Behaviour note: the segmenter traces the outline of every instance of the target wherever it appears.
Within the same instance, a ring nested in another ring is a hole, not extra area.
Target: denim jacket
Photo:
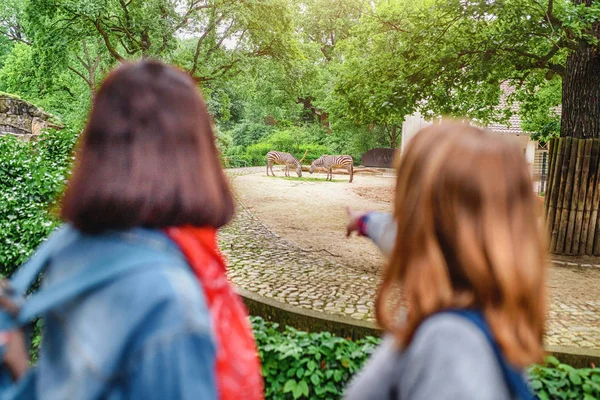
[[[112,254],[125,254],[130,255],[168,252],[174,262],[137,268],[46,314],[38,364],[19,380],[15,388],[22,399],[73,399],[77,400],[100,399],[158,399],[216,399],[215,348],[208,310],[202,289],[175,244],[163,232],[147,229],[134,229],[129,231],[92,235],[78,233],[75,240],[52,256],[44,277],[43,286],[52,285],[88,269],[100,259]]]

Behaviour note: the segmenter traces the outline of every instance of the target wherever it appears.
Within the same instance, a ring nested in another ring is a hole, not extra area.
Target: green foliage
[[[0,137],[0,244],[0,273],[9,277],[15,268],[24,262],[38,245],[57,225],[58,221],[51,212],[51,206],[63,189],[72,160],[71,154],[77,135],[74,131],[66,129],[60,131],[52,131],[42,134],[38,140],[26,142],[9,135]]]
[[[370,337],[356,342],[335,336],[327,332],[309,333],[286,327],[284,331],[279,330],[278,324],[268,323],[259,317],[251,317],[255,336],[263,365],[262,369],[266,387],[266,397],[270,399],[304,399],[339,398],[349,380],[362,366],[380,340]],[[546,366],[536,365],[529,369],[531,385],[541,400],[578,399],[592,400],[600,398],[600,368],[590,368],[576,369],[566,364],[562,364],[553,356],[546,358]]]
[[[574,399],[591,400],[600,398],[600,368],[592,368],[576,369],[566,364],[562,364],[554,357],[551,356],[546,358],[547,366],[535,366],[530,369],[531,381],[532,388],[537,392],[540,400],[557,399]]]
[[[283,332],[278,330],[278,324],[266,323],[263,319],[253,316],[252,321],[254,332],[262,362],[262,371],[265,381],[267,399],[328,399],[341,397],[345,386],[353,374],[359,370],[369,355],[373,352],[378,340],[373,338],[356,341],[347,340],[333,335],[329,332],[311,333],[300,331],[287,327]]]
[[[241,146],[246,147],[254,143],[258,143],[264,138],[272,133],[273,127],[258,123],[246,122],[238,125],[230,132],[232,139],[232,144],[236,146]]]
[[[11,52],[6,56],[3,68],[0,71],[0,90],[10,93],[30,95],[29,97],[38,95],[39,90],[39,86],[36,81],[35,67],[33,63],[32,52],[31,47],[22,43],[18,43],[13,47]]]
[[[303,163],[308,164],[314,160],[324,154],[331,154],[330,148],[322,144],[316,143],[315,132],[313,129],[304,127],[293,127],[289,128],[276,130],[274,132],[257,143],[250,145],[245,149],[241,146],[233,147],[227,155],[245,160],[250,165],[266,165],[265,157],[268,152],[273,150],[291,153],[299,159],[303,158],[304,152],[309,150]]]
[[[14,44],[11,52],[6,56],[4,65],[0,70],[0,91],[8,92],[34,104],[39,107],[49,111],[70,126],[79,129],[83,127],[83,121],[88,112],[90,101],[89,94],[85,93],[85,85],[64,71],[57,70],[51,79],[43,75],[35,61],[32,47],[22,43]]]
[[[532,139],[544,143],[549,141],[553,137],[558,137],[560,132],[560,116],[556,108],[562,103],[562,79],[556,76],[552,76],[549,80],[546,74],[532,73],[529,77],[516,93],[516,96],[521,105],[520,110],[522,128],[526,132],[532,132]]]

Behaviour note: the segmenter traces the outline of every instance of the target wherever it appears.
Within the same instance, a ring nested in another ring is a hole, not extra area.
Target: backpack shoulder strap
[[[495,339],[481,312],[473,310],[459,309],[446,310],[446,312],[463,317],[472,323],[483,333],[491,347],[501,368],[505,381],[509,388],[511,393],[521,400],[528,400],[536,398],[532,393],[527,382],[520,371],[511,365],[506,359]]]

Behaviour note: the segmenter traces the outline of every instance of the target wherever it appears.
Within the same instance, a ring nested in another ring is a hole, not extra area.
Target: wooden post
[[[591,195],[589,196],[590,200],[590,214],[589,221],[587,225],[587,235],[585,249],[585,254],[592,256],[594,253],[594,237],[596,234],[596,222],[598,218],[598,202],[600,199],[600,184],[598,175],[599,171],[598,164],[600,161],[600,139],[592,139],[592,156],[590,159],[590,175],[591,179],[590,188]]]
[[[581,171],[580,185],[577,203],[577,207],[574,230],[573,240],[571,250],[571,254],[580,255],[584,255],[584,245],[586,236],[583,236],[583,220],[589,185],[588,175],[589,177],[589,167],[591,155],[592,144],[592,140],[586,140],[584,145],[583,156]]]
[[[548,187],[545,201],[547,229],[549,233],[549,249],[551,253],[569,255],[591,255],[600,256],[600,139],[582,139],[567,137],[552,140],[550,144],[550,158]]]
[[[558,248],[558,242],[560,231],[560,219],[563,206],[564,195],[569,166],[569,157],[571,148],[572,138],[569,137],[564,140],[563,147],[559,158],[562,164],[556,166],[561,169],[556,172],[559,174],[558,181],[558,193],[552,227],[550,252],[561,252]]]
[[[594,194],[596,190],[596,175],[598,160],[598,152],[600,144],[600,139],[589,140],[592,144],[590,155],[588,187],[587,193],[585,197],[585,202],[581,232],[581,254],[586,254],[591,255],[592,253],[588,245],[588,237],[590,225],[590,220],[592,216],[592,204],[594,200]]]
[[[560,153],[563,146],[563,142],[557,138],[552,139],[551,153],[549,158],[550,172],[548,176],[547,192],[545,201],[546,209],[546,222],[551,233],[553,224],[556,207],[558,190],[557,171],[561,169],[559,164],[562,160]]]
[[[561,208],[559,230],[556,251],[561,254],[565,254],[565,248],[567,233],[569,212],[572,198],[574,177],[578,145],[580,139],[576,138],[572,138],[569,158],[568,159],[566,179],[564,186],[564,194]]]
[[[560,205],[559,201],[560,189],[560,178],[562,174],[562,166],[567,144],[565,140],[561,140],[557,139],[558,144],[556,152],[556,160],[552,162],[555,164],[553,175],[552,186],[551,190],[552,196],[549,203],[548,224],[549,235],[550,251],[554,251],[556,244],[556,238],[558,231],[556,227],[557,215]]]
[[[568,220],[565,240],[564,253],[569,255],[576,254],[577,250],[573,251],[572,246],[573,243],[575,223],[578,208],[582,166],[583,158],[583,152],[586,141],[584,140],[578,140],[577,142],[575,160],[575,168],[572,172],[573,174],[571,198],[570,199],[570,204],[567,210],[568,216]],[[579,230],[576,234],[580,234]]]

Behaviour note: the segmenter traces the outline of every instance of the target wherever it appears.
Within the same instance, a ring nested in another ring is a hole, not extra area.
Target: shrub
[[[268,152],[272,150],[287,152],[301,159],[307,149],[308,151],[307,156],[303,163],[308,164],[314,160],[324,154],[333,154],[328,146],[309,141],[309,130],[302,128],[292,127],[276,131],[262,141],[251,145],[247,147],[244,153],[240,154],[240,148],[236,148],[237,158],[246,160],[250,165],[265,165],[265,157]],[[236,153],[230,152],[228,156],[232,156]]]
[[[286,327],[285,331],[279,331],[277,324],[267,323],[261,318],[253,316],[252,321],[262,363],[262,371],[265,381],[267,399],[297,399],[301,398],[320,399],[339,398],[351,376],[359,370],[369,355],[373,352],[378,340],[372,337],[357,341],[347,340],[333,335],[329,332],[309,333]]]
[[[550,356],[546,358],[546,366],[535,366],[530,369],[531,383],[532,387],[537,393],[540,400],[557,399],[574,399],[591,400],[600,398],[600,368],[589,368],[577,369],[565,364],[561,364],[555,357]]]
[[[66,129],[61,131],[52,131],[42,134],[37,140],[26,142],[9,135],[0,137],[0,244],[0,273],[9,277],[15,268],[26,260],[43,239],[56,227],[58,221],[50,211],[51,204],[63,189],[72,160],[70,156],[77,136],[75,132]]]
[[[352,341],[335,336],[328,332],[309,333],[286,327],[284,331],[278,330],[278,324],[268,323],[259,317],[251,317],[255,336],[263,365],[262,369],[266,388],[266,399],[314,399],[339,398],[352,375],[357,372],[372,353],[380,340],[372,337],[356,341]],[[590,400],[600,398],[600,368],[591,368],[577,369],[565,364],[561,364],[555,357],[550,356],[546,358],[547,365],[530,367],[531,385],[541,400],[576,399]]]
[[[230,135],[231,135],[234,145],[246,147],[254,143],[258,143],[266,137],[273,131],[273,127],[264,124],[254,123],[249,122],[247,123],[243,123],[238,125],[230,131]]]

